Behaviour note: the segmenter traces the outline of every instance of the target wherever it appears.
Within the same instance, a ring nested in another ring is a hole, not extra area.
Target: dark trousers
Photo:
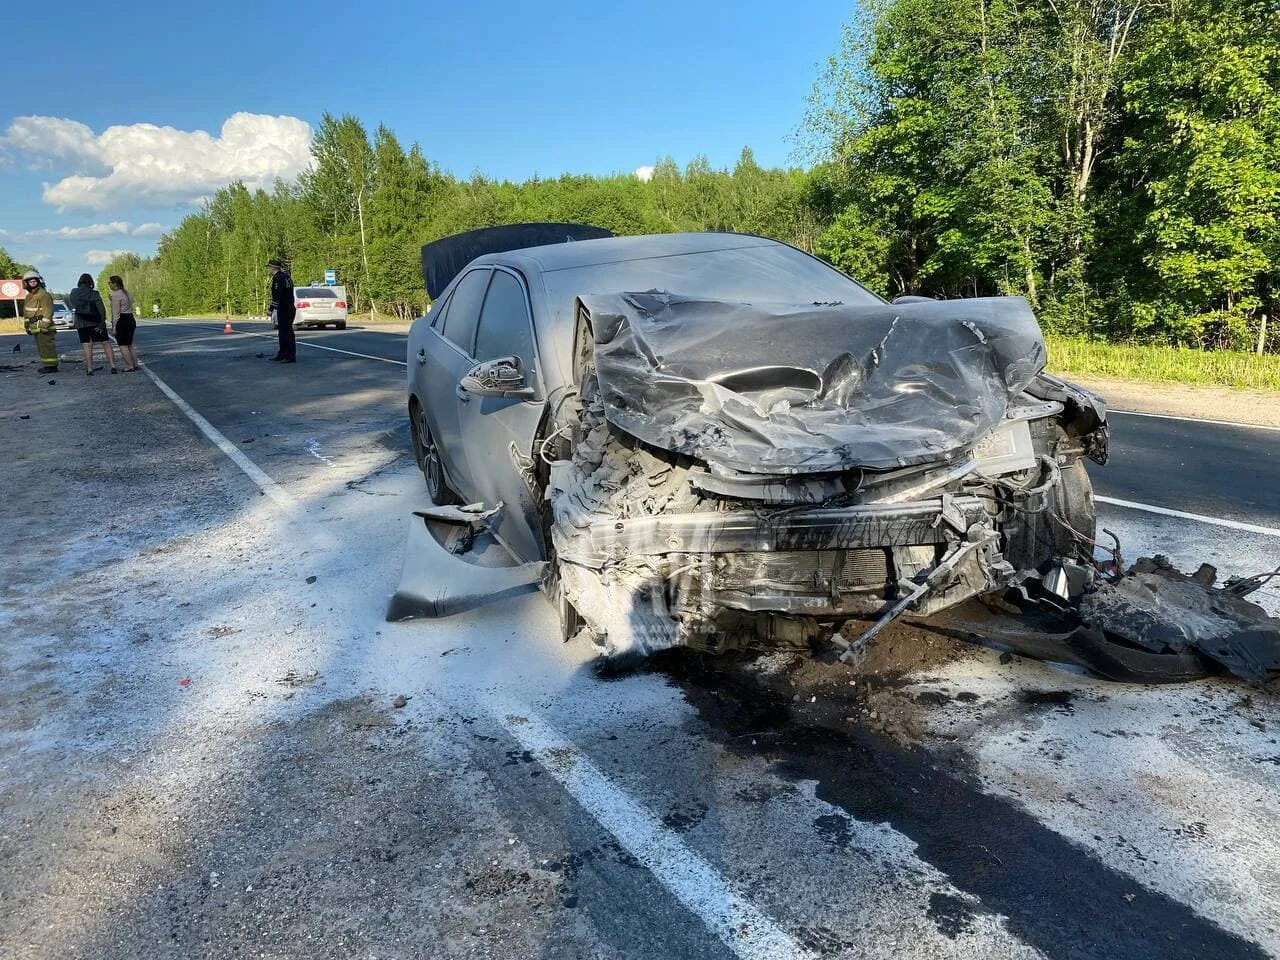
[[[279,347],[278,354],[283,359],[296,360],[296,342],[295,333],[293,328],[294,314],[286,315],[277,315],[277,320]]]

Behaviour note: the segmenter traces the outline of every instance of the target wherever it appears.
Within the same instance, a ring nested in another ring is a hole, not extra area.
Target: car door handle
[[[456,385],[455,388],[455,395],[461,402],[469,402],[472,396],[460,385]]]
[[[425,349],[420,349],[417,354],[417,361],[419,365],[423,365],[427,362],[427,358],[426,354]]]

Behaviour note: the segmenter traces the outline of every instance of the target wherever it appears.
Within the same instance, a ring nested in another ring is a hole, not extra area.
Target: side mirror
[[[460,386],[463,391],[476,396],[527,399],[534,396],[534,390],[528,385],[522,361],[517,357],[512,356],[483,362],[475,365],[461,381]]]

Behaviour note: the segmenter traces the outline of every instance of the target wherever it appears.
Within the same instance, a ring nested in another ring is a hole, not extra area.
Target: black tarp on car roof
[[[426,289],[434,301],[453,279],[473,260],[484,255],[572,241],[608,238],[614,236],[610,230],[588,225],[560,223],[526,223],[480,229],[443,238],[423,246],[421,252],[422,272]]]

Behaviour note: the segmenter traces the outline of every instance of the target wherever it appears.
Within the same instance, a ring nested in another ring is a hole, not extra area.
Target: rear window
[[[319,299],[323,298],[332,299],[337,299],[337,295],[332,289],[323,287],[307,287],[303,288],[295,288],[295,297],[300,297],[312,299]]]

